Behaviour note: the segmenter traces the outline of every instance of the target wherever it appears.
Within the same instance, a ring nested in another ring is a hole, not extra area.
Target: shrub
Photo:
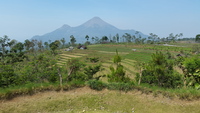
[[[114,82],[116,83],[111,83],[107,84],[107,88],[111,90],[118,90],[125,91],[129,91],[133,89],[134,89],[134,83],[132,82],[124,83],[120,82],[122,83],[118,83]]]
[[[121,58],[118,54],[117,49],[116,51],[116,55],[114,57],[113,62],[114,62],[116,66],[116,70],[113,66],[110,67],[111,73],[112,74],[108,74],[108,81],[111,82],[129,82],[130,80],[131,79],[125,76],[126,75],[124,70],[124,66],[120,64],[121,60]]]
[[[149,84],[158,86],[168,88],[175,88],[182,85],[182,79],[180,74],[176,73],[173,69],[173,63],[166,59],[163,53],[159,52],[156,52],[156,53],[152,55],[152,60],[148,63],[146,64],[142,73],[141,83],[147,83]],[[136,79],[138,79],[138,75],[137,73]]]
[[[93,78],[94,73],[95,74],[100,70],[101,66],[102,65],[98,65],[94,66],[89,66],[85,68],[84,67],[84,72],[87,76],[87,78],[88,80]]]
[[[0,87],[8,87],[8,86],[17,84],[18,77],[17,76],[14,72],[14,71],[10,65],[1,65],[0,63]]]
[[[94,80],[90,80],[89,82],[88,80],[89,87],[92,89],[100,91],[101,90],[105,88],[106,86],[102,81]]]

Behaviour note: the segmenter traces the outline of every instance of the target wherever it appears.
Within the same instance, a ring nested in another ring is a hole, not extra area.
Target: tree
[[[84,66],[86,65],[84,64],[77,59],[71,59],[67,61],[68,73],[67,81],[68,80],[69,81],[74,80],[78,80],[76,79],[81,80],[85,80],[86,78],[87,77],[77,72]]]
[[[123,65],[121,65],[120,61],[121,63],[121,58],[118,54],[118,52],[116,49],[116,55],[114,57],[113,61],[116,66],[116,70],[113,66],[110,66],[111,74],[106,75],[108,76],[108,81],[111,82],[128,82],[131,80],[129,78],[125,76],[125,73]]]
[[[113,36],[112,38],[113,42],[116,42],[116,36]]]
[[[17,83],[16,80],[17,82],[17,77],[14,72],[13,67],[12,69],[11,65],[6,65],[0,64],[0,87],[7,87],[11,85],[15,85]]]
[[[177,38],[179,35],[178,34],[174,35],[173,33],[170,33],[168,39],[172,41],[174,44],[176,42]]]
[[[131,38],[132,38],[130,34],[129,33],[125,33],[122,37],[124,37],[126,40],[126,42],[131,42]]]
[[[44,42],[45,48],[48,49],[49,45],[49,43],[48,42]]]
[[[84,44],[89,45],[90,43],[88,40],[89,40],[89,36],[87,34],[85,37],[86,41],[87,39],[86,43]]]
[[[95,75],[99,70],[100,72],[101,65],[97,65],[95,66],[89,66],[84,68],[84,72],[87,76],[87,80],[92,79],[93,79],[93,75]]]
[[[55,50],[59,47],[60,43],[60,42],[61,41],[57,40],[53,42],[49,45],[49,46],[53,53],[54,54],[55,54]]]
[[[107,42],[108,41],[108,37],[107,36],[103,36],[102,39],[103,42]]]
[[[182,38],[183,34],[184,33],[181,33],[177,36],[181,38]]]
[[[96,38],[92,37],[92,43],[94,43],[95,39]]]
[[[117,33],[115,37],[116,37],[117,42],[119,43],[119,34]]]
[[[16,43],[17,43],[17,40],[14,39],[9,42],[8,43],[9,48],[10,47],[11,50]]]
[[[31,47],[31,43],[33,43],[27,39],[26,39],[24,43],[24,45],[27,51],[29,51]]]
[[[95,43],[99,43],[99,41],[100,41],[98,37],[96,35],[95,39]]]
[[[11,39],[7,37],[9,36],[5,35],[2,39],[2,37],[0,37],[0,45],[2,49],[2,54],[4,55],[6,50],[6,46],[7,47],[10,40]]]
[[[89,36],[87,35],[86,34],[85,38],[88,42],[89,39]]]
[[[31,51],[34,52],[35,51],[35,47],[37,43],[37,42],[36,38],[35,40],[31,40],[30,45]]]
[[[62,48],[64,48],[66,40],[64,39],[66,38],[62,38],[60,41],[62,42]]]
[[[148,38],[152,41],[150,42],[155,43],[155,41],[158,37],[158,35],[152,33],[148,34],[151,36],[149,37]]]
[[[15,50],[19,50],[21,53],[24,48],[24,44],[20,42],[19,42],[13,47]]]
[[[157,52],[153,54],[152,55],[152,60],[144,66],[144,68],[142,72],[142,76],[141,83],[147,83],[151,85],[154,85],[167,88],[175,88],[181,85],[182,85],[182,79],[180,75],[181,74],[176,73],[173,69],[173,63],[169,60],[166,59],[165,55],[161,52]]]
[[[74,43],[75,45],[76,40],[74,36],[72,34],[70,37],[70,41],[73,47]]]
[[[189,86],[193,86],[197,85],[195,86],[200,86],[200,71],[199,73],[200,67],[200,58],[197,56],[192,56],[194,57],[189,57],[184,59],[183,62],[182,61],[185,71],[184,76],[186,80],[186,85]]]
[[[200,34],[197,34],[195,38],[196,43],[197,42],[200,42]]]
[[[41,40],[37,42],[37,44],[40,52],[43,48],[42,41]]]
[[[136,79],[138,79],[138,85],[140,85],[142,77],[142,72],[144,69],[145,65],[146,64],[139,61],[138,60],[135,67],[138,71],[139,69],[139,77],[138,74]]]

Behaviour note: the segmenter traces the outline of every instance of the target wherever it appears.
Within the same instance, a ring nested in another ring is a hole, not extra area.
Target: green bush
[[[89,79],[93,79],[93,75],[95,75],[99,70],[100,72],[101,65],[96,65],[94,66],[89,66],[85,68],[84,67],[84,72],[87,76],[88,81]]]
[[[134,89],[134,83],[132,82],[125,83],[121,82],[122,83],[111,83],[107,84],[107,88],[111,90],[118,90],[125,91],[129,91],[133,89]]]
[[[88,81],[88,84],[91,89],[98,90],[99,91],[105,88],[107,86],[101,81],[95,80],[92,80]]]
[[[156,52],[156,53],[152,55],[152,60],[144,66],[144,71],[143,69],[142,74],[141,83],[147,83],[149,84],[158,86],[168,88],[174,88],[182,86],[182,79],[181,75],[174,71],[173,68],[173,63],[165,57],[163,53],[159,52]],[[139,78],[138,73],[136,76],[136,81]]]
[[[9,87],[9,86],[17,84],[18,78],[14,72],[13,67],[12,69],[11,65],[4,65],[0,64],[0,87]]]
[[[109,83],[110,82],[129,82],[130,80],[130,78],[126,76],[126,71],[125,73],[124,67],[125,66],[121,65],[121,58],[118,54],[118,52],[116,49],[116,55],[114,56],[113,63],[115,63],[116,67],[116,69],[112,66],[110,66],[110,69],[111,73],[107,75]]]

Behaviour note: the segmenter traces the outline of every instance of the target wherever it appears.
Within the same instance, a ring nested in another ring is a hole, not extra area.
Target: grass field
[[[84,113],[82,112],[91,113],[133,113],[131,112],[140,113],[199,113],[200,111],[199,107],[200,107],[199,101],[189,101],[171,100],[167,98],[163,98],[162,96],[157,97],[153,97],[152,95],[141,94],[141,92],[135,91],[131,91],[126,93],[118,91],[111,91],[107,90],[99,91],[94,91],[87,87],[84,87],[73,90],[65,92],[49,92],[39,93],[35,95],[31,96],[27,96],[21,97],[16,98],[11,101],[1,102],[0,107],[0,113]]]

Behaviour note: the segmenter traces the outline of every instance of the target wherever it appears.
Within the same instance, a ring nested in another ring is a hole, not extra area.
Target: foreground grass
[[[26,112],[33,113],[37,112],[44,113],[48,112],[53,113],[67,113],[65,112],[74,113],[86,112],[89,113],[129,113],[131,112],[146,113],[199,113],[200,111],[199,106],[200,108],[200,101],[189,101],[171,100],[167,98],[159,97],[154,98],[152,95],[148,95],[142,94],[137,91],[133,91],[126,93],[118,91],[108,91],[110,90],[96,91],[92,90],[87,87],[83,87],[85,88],[80,88],[73,90],[65,92],[51,92],[39,93],[35,95],[31,96],[19,97],[14,99],[10,101],[1,102],[0,107],[0,112],[3,113],[28,113]]]

